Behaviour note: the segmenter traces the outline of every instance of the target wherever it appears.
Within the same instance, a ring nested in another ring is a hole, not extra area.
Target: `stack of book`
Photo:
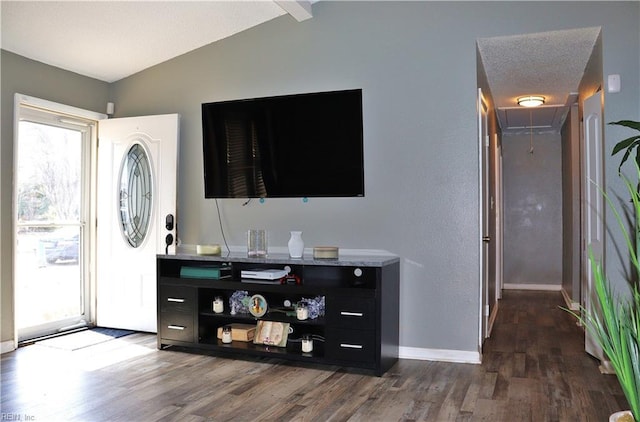
[[[210,266],[182,266],[180,270],[180,277],[185,278],[210,279],[219,279],[230,278],[232,273],[230,266],[224,265],[212,265]]]

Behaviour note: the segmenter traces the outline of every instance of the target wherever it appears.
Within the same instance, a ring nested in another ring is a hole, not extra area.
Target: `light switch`
[[[616,93],[620,92],[621,86],[620,75],[618,74],[611,74],[613,75],[608,75],[608,92],[611,93]]]

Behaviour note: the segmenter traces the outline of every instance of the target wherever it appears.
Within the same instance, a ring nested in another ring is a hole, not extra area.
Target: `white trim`
[[[16,350],[16,346],[14,340],[10,340],[6,341],[0,342],[0,354],[11,352],[15,350]]]
[[[580,305],[579,303],[572,300],[569,295],[563,287],[561,290],[561,292],[567,308],[571,310],[576,311],[580,310]]]
[[[313,17],[312,10],[312,6],[310,0],[274,0],[282,9],[294,18],[299,22],[304,21]]]
[[[431,349],[399,346],[399,358],[404,359],[435,361],[455,363],[462,363],[481,364],[481,354],[478,352],[455,350],[439,349]]]
[[[506,283],[502,286],[506,290],[528,290],[549,291],[561,291],[561,285],[543,284],[519,284]]]
[[[482,89],[478,87],[477,92],[476,107],[477,107],[478,153],[478,240],[478,273],[479,277],[478,284],[478,337],[477,339],[478,355],[481,356],[482,345],[485,339],[486,323],[484,308],[488,304],[488,276],[485,280],[484,249],[484,245],[483,236],[485,236],[484,229],[484,185],[485,181],[484,164],[484,146],[485,142],[483,128],[488,132],[486,125],[487,118],[483,113],[483,109],[488,115],[488,106],[483,95]],[[485,303],[485,294],[487,299],[487,303]]]
[[[56,110],[56,112],[64,113],[69,115],[98,121],[109,118],[106,114],[96,112],[62,104],[18,93],[15,93],[14,98],[14,107],[16,111],[20,105],[24,105],[39,108]]]

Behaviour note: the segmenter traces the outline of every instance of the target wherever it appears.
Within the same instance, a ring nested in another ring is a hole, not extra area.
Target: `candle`
[[[224,309],[224,305],[223,301],[221,297],[216,297],[213,302],[213,312],[216,313],[222,313]]]
[[[311,335],[306,334],[308,335],[303,335],[302,340],[302,352],[305,353],[309,353],[313,351],[313,340],[311,336]]]
[[[230,326],[225,326],[223,327],[222,336],[222,342],[226,344],[231,343],[232,341],[232,330]]]
[[[296,315],[298,320],[304,320],[308,319],[308,311],[307,306],[303,303],[301,302],[297,304],[296,311]]]

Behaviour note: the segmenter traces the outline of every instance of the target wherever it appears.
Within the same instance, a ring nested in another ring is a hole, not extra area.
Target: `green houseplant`
[[[569,310],[585,327],[602,349],[615,371],[616,375],[636,421],[640,421],[640,290],[637,281],[629,279],[630,295],[622,297],[614,292],[604,272],[602,265],[590,254],[590,263],[593,274],[595,298],[594,311],[590,312],[583,308],[580,314]],[[632,265],[636,273],[640,273],[640,265],[634,242],[627,229],[621,216],[613,206],[609,197],[604,195],[610,206],[623,233]],[[625,183],[631,195],[635,211],[637,226],[640,216],[640,195],[629,180],[625,178]],[[640,178],[640,169],[637,174]]]
[[[636,130],[638,134],[622,140],[615,145],[612,152],[612,156],[624,151],[623,155],[618,168],[618,172],[621,174],[622,165],[624,164],[635,149],[635,166],[640,168],[640,122],[629,120],[622,120],[615,122],[610,122],[609,125],[616,125],[625,127]],[[640,247],[640,226],[636,221],[635,230],[635,240],[636,252]],[[640,177],[636,186],[636,190],[640,192]]]
[[[594,278],[595,310],[590,312],[583,308],[578,313],[568,310],[572,314],[582,323],[602,349],[605,355],[610,361],[636,421],[640,421],[640,288],[638,280],[640,273],[640,264],[638,257],[640,218],[640,191],[626,176],[620,174],[631,197],[634,213],[633,236],[607,194],[603,194],[623,234],[632,267],[635,273],[628,281],[631,295],[620,296],[614,292],[601,265],[590,252],[590,263]],[[617,143],[611,155],[625,151],[619,167],[619,171],[635,148],[635,168],[638,181],[640,181],[640,133]],[[609,123],[628,127],[640,131],[640,123],[627,120]]]

